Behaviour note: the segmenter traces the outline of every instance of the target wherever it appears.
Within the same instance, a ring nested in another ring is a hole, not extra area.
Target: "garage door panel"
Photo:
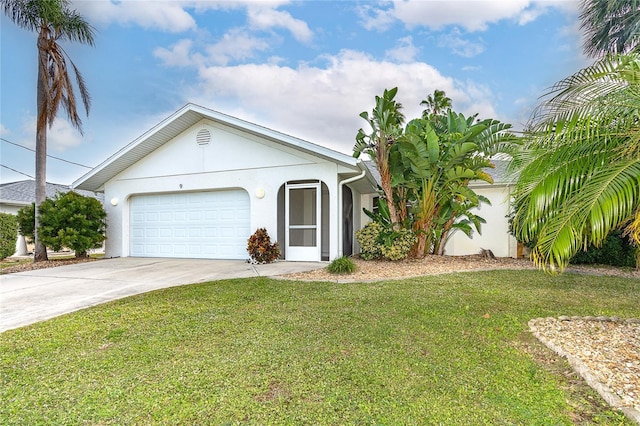
[[[131,200],[131,217],[130,246],[132,256],[246,259],[246,243],[250,233],[249,197],[245,190],[219,191],[197,193],[165,194],[134,196]]]

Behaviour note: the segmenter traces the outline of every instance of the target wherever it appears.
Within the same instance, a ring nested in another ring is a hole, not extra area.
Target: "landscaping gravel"
[[[567,359],[576,372],[612,406],[620,409],[630,418],[640,424],[640,320],[634,319],[625,320],[614,318],[599,317],[595,318],[574,318],[560,317],[559,319],[551,318],[542,318],[531,320],[529,326],[534,335],[549,348]]]

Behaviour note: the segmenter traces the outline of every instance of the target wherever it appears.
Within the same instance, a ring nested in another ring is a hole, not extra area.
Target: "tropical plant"
[[[89,112],[90,98],[83,77],[59,43],[62,39],[92,45],[94,44],[94,30],[75,10],[70,9],[70,0],[0,0],[0,4],[5,14],[20,27],[37,33],[38,64],[37,79],[36,165],[35,221],[40,217],[37,213],[46,197],[46,161],[47,127],[53,124],[60,106],[62,105],[72,125],[82,132],[82,122],[77,112],[76,99],[67,64],[67,59],[73,69],[80,94],[87,113]],[[47,252],[36,231],[34,262],[47,259]],[[33,228],[38,229],[40,225],[36,222]]]
[[[247,245],[247,250],[253,263],[273,263],[280,255],[279,247],[277,242],[272,244],[266,228],[259,228],[249,237]]]
[[[585,33],[584,52],[593,57],[601,57],[607,54],[622,54],[637,50],[640,43],[640,1],[636,0],[582,0],[581,4],[580,27]]]
[[[0,259],[3,259],[12,255],[15,253],[16,245],[16,241],[18,234],[18,226],[16,216],[6,213],[0,213]]]
[[[492,156],[509,150],[516,140],[515,136],[507,130],[512,126],[492,119],[476,121],[476,116],[467,117],[449,110],[445,115],[431,115],[429,119],[417,119],[409,122],[402,137],[397,145],[397,155],[393,155],[392,169],[393,185],[407,188],[411,207],[413,232],[419,237],[413,254],[419,258],[428,253],[443,254],[444,245],[454,229],[461,230],[470,236],[473,227],[479,232],[484,219],[472,213],[472,209],[479,206],[483,202],[488,203],[488,199],[475,193],[468,185],[473,180],[494,183],[492,178],[484,169],[495,167],[491,161]]]
[[[439,115],[443,113],[452,108],[452,102],[451,98],[447,97],[445,91],[440,90],[436,89],[432,95],[428,95],[426,99],[421,101],[420,105],[427,107],[423,111],[422,118],[427,119],[432,115]]]
[[[466,117],[450,110],[451,103],[444,91],[438,90],[424,102],[431,107],[422,118],[412,120],[403,128],[404,117],[399,113],[400,105],[393,100],[398,91],[394,89],[384,91],[383,97],[376,97],[376,106],[370,119],[366,111],[360,115],[367,120],[374,131],[368,135],[360,128],[354,150],[355,157],[366,151],[375,161],[381,175],[381,185],[384,197],[380,202],[378,215],[365,211],[381,229],[364,228],[360,236],[363,258],[406,258],[404,248],[408,241],[414,241],[413,256],[422,257],[428,253],[443,254],[444,246],[454,230],[461,230],[469,236],[474,228],[479,232],[484,219],[473,213],[472,209],[489,200],[475,193],[468,185],[473,179],[493,183],[491,176],[483,170],[492,167],[491,156],[510,151],[517,139],[508,130],[511,126],[492,119],[478,120],[476,115]],[[449,107],[445,113],[441,112],[444,105]]]
[[[359,115],[366,120],[370,128],[370,133],[365,132],[362,128],[358,130],[353,156],[357,158],[363,153],[368,154],[371,159],[375,163],[380,175],[383,193],[389,205],[390,219],[394,227],[399,227],[399,223],[406,218],[406,210],[397,211],[394,201],[394,193],[391,183],[391,175],[389,167],[389,160],[391,149],[401,134],[405,116],[401,113],[402,105],[394,99],[398,91],[397,87],[392,89],[384,90],[383,97],[375,96],[375,106],[370,114],[365,111]]]
[[[613,229],[623,228],[636,244],[640,243],[640,108],[640,54],[633,53],[626,55],[605,57],[594,64],[557,83],[534,113],[528,127],[528,140],[523,150],[514,157],[512,168],[520,173],[515,193],[515,213],[513,219],[513,227],[516,237],[522,242],[535,242],[532,251],[532,259],[541,267],[552,270],[563,269],[577,252],[591,245],[599,246]]]

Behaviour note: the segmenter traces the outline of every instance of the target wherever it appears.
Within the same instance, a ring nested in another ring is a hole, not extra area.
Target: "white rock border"
[[[590,369],[577,358],[573,356],[554,343],[542,336],[538,331],[535,325],[536,320],[555,319],[557,318],[537,318],[529,321],[528,323],[530,330],[535,337],[551,350],[560,356],[565,358],[574,370],[586,381],[588,385],[595,389],[608,404],[624,413],[630,419],[640,425],[640,412],[632,407],[624,407],[621,399],[608,387],[602,383],[591,373]],[[593,321],[625,322],[617,317],[571,317],[561,316],[556,319],[562,321],[576,320]],[[634,323],[638,320],[627,320]]]

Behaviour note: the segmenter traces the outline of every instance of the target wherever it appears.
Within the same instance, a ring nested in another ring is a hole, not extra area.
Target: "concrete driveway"
[[[322,268],[325,264],[313,262],[279,262],[262,265],[252,265],[242,261],[224,260],[174,259],[142,258],[115,258],[12,274],[0,276],[0,332],[16,328],[112,300],[159,289],[186,284],[231,278],[241,278],[261,276],[273,276]]]

